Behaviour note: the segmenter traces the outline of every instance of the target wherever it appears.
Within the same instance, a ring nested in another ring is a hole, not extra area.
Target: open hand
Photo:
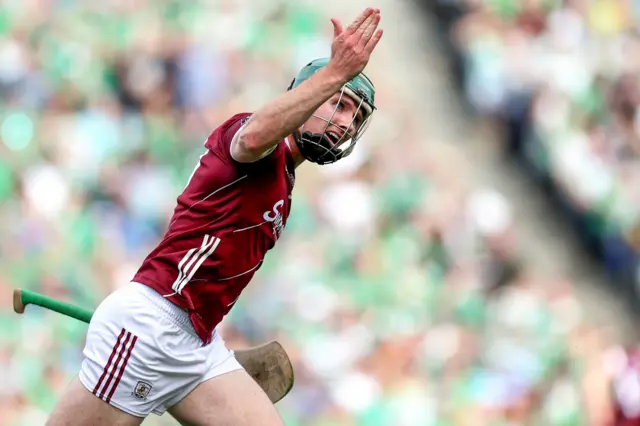
[[[329,65],[338,75],[348,81],[364,70],[369,60],[371,54],[383,35],[383,29],[377,29],[380,19],[380,9],[368,8],[361,13],[351,25],[344,30],[339,20],[335,18],[331,19],[334,29],[334,38],[331,49],[331,57]]]

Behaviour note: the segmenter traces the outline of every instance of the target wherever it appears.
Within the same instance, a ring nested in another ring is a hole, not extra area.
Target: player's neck
[[[304,157],[301,154],[294,137],[290,135],[285,138],[285,141],[291,151],[294,162],[294,164],[295,168],[296,168],[305,161]]]

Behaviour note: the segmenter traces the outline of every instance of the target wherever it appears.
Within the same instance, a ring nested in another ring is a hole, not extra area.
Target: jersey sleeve
[[[242,113],[234,116],[217,129],[212,134],[207,141],[206,146],[226,163],[238,166],[242,165],[243,167],[251,163],[241,163],[236,161],[233,157],[231,151],[232,144],[236,135],[243,127],[247,123],[251,116],[249,113]],[[255,162],[258,162],[274,152],[279,145],[275,145],[271,150],[267,152],[259,159]]]
[[[243,113],[233,116],[213,131],[204,145],[224,162],[228,164],[232,164],[236,163],[231,156],[230,150],[231,148],[231,142],[236,134],[248,120],[251,115],[247,113]]]

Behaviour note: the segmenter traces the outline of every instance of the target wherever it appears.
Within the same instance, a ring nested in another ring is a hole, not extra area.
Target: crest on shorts
[[[142,400],[146,399],[149,394],[152,387],[149,383],[142,381],[138,381],[132,393],[132,395],[139,399],[143,399]]]

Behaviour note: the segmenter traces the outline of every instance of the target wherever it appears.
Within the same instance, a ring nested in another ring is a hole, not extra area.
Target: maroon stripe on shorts
[[[113,359],[117,351],[120,344],[121,340],[124,335],[126,330],[123,327],[119,336],[116,343],[113,347],[110,357],[109,357],[102,374],[92,393],[96,395],[101,386],[102,383],[107,373]]]
[[[119,384],[132,352],[138,338],[134,334],[132,342],[128,350],[125,358],[121,367],[117,378],[106,399],[106,402],[109,403],[116,389]]]
[[[115,362],[114,367],[111,372],[108,373],[108,377],[106,382],[100,393],[99,398],[103,398],[105,394],[108,390],[111,383],[117,373],[119,366],[120,361],[122,358],[126,347],[132,335],[131,333],[127,331],[124,343],[120,346],[120,350],[118,351],[118,355]]]

